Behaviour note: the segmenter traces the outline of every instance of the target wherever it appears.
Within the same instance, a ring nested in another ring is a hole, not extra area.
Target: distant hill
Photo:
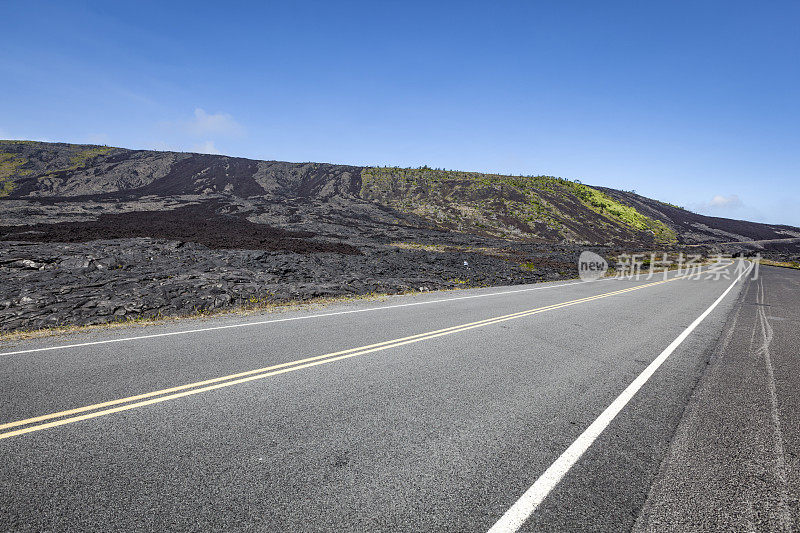
[[[252,160],[218,155],[137,150],[99,146],[25,141],[0,141],[0,206],[5,212],[3,225],[10,226],[30,223],[20,202],[62,207],[36,211],[36,223],[97,218],[81,204],[92,203],[100,216],[110,204],[128,203],[150,210],[176,208],[180,203],[214,199],[220,211],[241,212],[253,221],[294,229],[319,231],[319,224],[331,227],[415,227],[524,242],[626,245],[687,245],[744,241],[781,240],[800,237],[799,228],[704,216],[629,192],[585,185],[578,182],[546,176],[512,176],[421,168],[361,167],[320,163],[294,163]]]
[[[97,146],[0,140],[0,332],[72,324],[92,324],[243,308],[251,309],[309,300],[469,287],[521,284],[575,278],[579,255],[588,248],[613,262],[620,254],[670,250],[676,254],[759,253],[776,260],[800,261],[800,228],[707,217],[631,193],[547,176],[511,176],[420,168],[361,167],[320,163],[289,163],[200,154],[135,150]]]

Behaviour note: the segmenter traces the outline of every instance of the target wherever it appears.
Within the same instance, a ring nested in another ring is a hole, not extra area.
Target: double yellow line
[[[405,345],[525,317],[540,313],[617,295],[685,278],[687,275],[610,292],[469,323],[378,343],[293,361],[173,387],[71,409],[6,423],[0,424],[0,440],[20,435],[138,408],[175,399],[265,378]]]

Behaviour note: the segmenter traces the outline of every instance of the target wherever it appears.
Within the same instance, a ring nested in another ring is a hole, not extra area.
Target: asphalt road
[[[156,326],[100,331],[0,344],[0,529],[26,531],[140,530],[355,531],[457,531],[606,530],[790,529],[798,526],[798,448],[800,444],[799,271],[761,267],[758,279],[738,276],[730,266],[719,279],[604,280],[425,294],[282,313],[175,322]],[[523,495],[533,487],[540,501],[532,507]],[[508,513],[523,517],[519,526],[507,527]]]

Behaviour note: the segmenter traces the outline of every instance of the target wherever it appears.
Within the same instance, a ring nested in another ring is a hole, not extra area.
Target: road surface
[[[281,313],[180,321],[148,327],[89,331],[73,335],[0,343],[0,529],[22,531],[142,530],[345,531],[626,531],[721,529],[787,530],[798,527],[800,424],[800,327],[800,271],[761,267],[757,278],[731,264],[697,280],[675,273],[650,279],[579,281],[404,296]]]

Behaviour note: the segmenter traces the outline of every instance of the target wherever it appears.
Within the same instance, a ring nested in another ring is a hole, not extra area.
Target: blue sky
[[[520,174],[549,174],[637,192],[709,214],[800,226],[800,2],[535,2],[103,2],[10,2],[3,2],[4,26],[0,36],[0,138],[38,139],[140,148],[215,152],[260,159],[438,167]]]

